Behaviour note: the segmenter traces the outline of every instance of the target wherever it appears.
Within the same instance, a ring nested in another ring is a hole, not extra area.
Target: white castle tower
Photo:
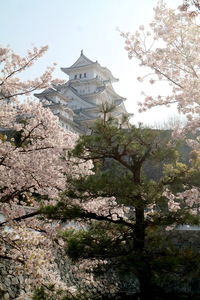
[[[114,105],[114,109],[112,113],[112,116],[120,121],[123,119],[124,115],[128,116],[124,103],[125,98],[123,98],[116,93],[113,88],[112,83],[118,81],[106,67],[102,67],[98,62],[94,62],[87,58],[81,50],[81,55],[73,65],[67,68],[61,68],[61,70],[69,76],[69,80],[64,84],[60,85],[56,85],[46,90],[39,94],[34,95],[43,102],[44,106],[49,107],[54,114],[58,115],[62,127],[75,132],[82,133],[86,133],[91,124],[97,119],[102,117],[102,104]]]

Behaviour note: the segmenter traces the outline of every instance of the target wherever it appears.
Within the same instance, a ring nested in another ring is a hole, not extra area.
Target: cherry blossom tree
[[[199,154],[199,135],[198,131],[200,123],[199,114],[200,103],[199,82],[200,71],[199,66],[200,57],[199,40],[200,35],[199,16],[199,1],[185,1],[177,10],[169,8],[163,1],[160,1],[155,9],[155,15],[153,20],[146,29],[142,24],[134,34],[128,33],[120,33],[125,40],[126,48],[129,58],[138,60],[141,66],[149,69],[151,71],[143,76],[138,77],[139,82],[149,78],[149,83],[154,84],[156,89],[156,83],[165,82],[167,89],[167,93],[154,96],[145,94],[144,102],[139,103],[140,107],[140,111],[144,111],[153,107],[160,106],[165,106],[176,105],[179,113],[185,114],[187,121],[187,125],[182,129],[178,128],[174,128],[172,136],[175,139],[180,137],[186,139],[189,145],[193,147],[196,154]],[[190,198],[196,197],[196,201],[199,202],[199,191],[196,187],[191,188],[186,185],[187,195],[190,189]],[[193,139],[188,139],[187,134],[192,131],[197,133]]]
[[[48,223],[37,219],[36,216],[41,214],[40,209],[48,203],[55,204],[58,199],[60,193],[67,185],[65,173],[73,177],[88,175],[91,165],[68,159],[68,151],[72,149],[77,137],[70,132],[64,131],[59,125],[58,118],[36,101],[27,96],[32,92],[47,87],[52,83],[56,83],[52,79],[53,66],[38,78],[25,81],[20,78],[20,73],[33,65],[46,51],[47,46],[29,51],[26,57],[21,57],[8,48],[0,48],[0,55],[1,68],[0,81],[0,187],[0,210],[5,219],[0,224],[0,259],[11,260],[11,266],[16,268],[16,274],[23,274],[25,279],[18,299],[28,299],[34,289],[40,286],[54,285],[53,294],[58,290],[70,291],[60,277],[59,272],[55,266],[55,246],[54,239],[56,235],[56,224]],[[55,296],[57,300],[62,296]]]
[[[188,119],[187,127],[195,128],[199,127],[199,53],[198,43],[200,32],[200,28],[198,24],[198,17],[192,17],[185,11],[175,10],[167,7],[163,1],[159,1],[158,5],[155,9],[155,16],[146,31],[142,24],[134,34],[128,33],[121,33],[125,40],[126,46],[125,48],[128,52],[129,59],[136,58],[140,63],[140,65],[150,69],[150,73],[137,79],[143,81],[148,75],[150,84],[155,84],[162,81],[168,83],[168,91],[167,95],[160,95],[156,96],[146,95],[145,99],[143,103],[139,103],[142,111],[155,106],[177,104],[178,111],[186,115]]]
[[[28,51],[26,56],[22,57],[18,55],[12,50],[9,47],[5,48],[1,47],[0,50],[1,75],[0,80],[0,88],[1,96],[0,100],[9,99],[16,100],[18,96],[27,95],[36,90],[41,89],[48,87],[50,83],[54,83],[58,80],[53,80],[52,73],[55,67],[48,67],[46,71],[39,77],[32,80],[25,81],[19,78],[21,73],[25,71],[29,68],[48,50],[48,46],[44,46],[39,48],[35,47],[30,51]]]

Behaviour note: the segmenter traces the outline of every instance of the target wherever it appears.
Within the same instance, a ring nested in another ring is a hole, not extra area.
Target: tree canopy
[[[158,257],[169,256],[168,250],[165,249],[164,243],[158,251],[153,244],[161,231],[165,234],[166,230],[172,229],[181,224],[199,224],[199,217],[191,212],[193,207],[198,210],[198,203],[194,201],[193,206],[183,197],[184,185],[199,179],[199,174],[194,167],[184,164],[180,159],[179,154],[174,145],[170,145],[170,136],[163,135],[163,131],[131,126],[125,130],[107,121],[99,121],[92,129],[92,134],[88,136],[81,136],[71,155],[84,161],[92,160],[94,164],[94,173],[88,176],[72,179],[68,178],[69,186],[65,193],[63,193],[61,201],[55,207],[49,206],[44,208],[44,212],[51,218],[64,221],[75,220],[85,226],[84,230],[68,230],[64,235],[67,244],[66,249],[68,255],[75,260],[97,259],[97,266],[99,259],[106,259],[119,272],[123,270],[137,276],[140,282],[140,299],[147,299],[150,289],[155,297],[152,290],[155,283],[155,278],[159,273],[154,264]],[[157,181],[146,176],[144,167],[147,162],[151,162],[162,167],[162,175]],[[181,197],[176,198],[172,196],[174,192]],[[173,255],[179,255],[174,251]],[[164,268],[159,272],[164,272]]]

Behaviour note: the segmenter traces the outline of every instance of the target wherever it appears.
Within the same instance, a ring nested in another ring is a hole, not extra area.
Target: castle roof
[[[104,73],[107,78],[113,82],[118,81],[118,79],[114,77],[109,69],[105,67],[102,67],[98,62],[98,61],[95,62],[86,57],[83,53],[83,50],[81,50],[81,52],[80,56],[76,61],[76,62],[69,67],[65,68],[61,68],[62,71],[68,75],[73,71],[76,70],[81,70],[87,68],[93,67],[100,70],[100,71]]]

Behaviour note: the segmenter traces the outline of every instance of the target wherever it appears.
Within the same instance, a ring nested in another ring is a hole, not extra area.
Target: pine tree
[[[69,189],[64,193],[60,202],[56,207],[45,207],[43,212],[48,214],[50,218],[59,219],[63,222],[70,220],[75,220],[85,225],[84,229],[65,231],[64,238],[67,243],[67,253],[74,261],[88,259],[106,259],[117,272],[136,275],[140,283],[139,299],[156,299],[154,288],[158,289],[155,283],[156,276],[170,272],[180,265],[180,254],[174,245],[169,246],[166,242],[167,238],[166,229],[174,227],[179,224],[199,223],[199,218],[190,214],[190,208],[185,206],[180,198],[175,201],[170,198],[171,192],[182,191],[184,184],[196,181],[199,176],[195,169],[181,162],[176,147],[169,144],[170,132],[132,126],[125,129],[120,126],[113,125],[113,120],[104,118],[103,122],[99,120],[92,129],[92,135],[81,136],[71,155],[84,161],[92,160],[94,164],[93,174],[73,180],[68,177],[68,182],[71,182]],[[162,169],[162,175],[159,179],[153,180],[151,175]],[[145,175],[145,169],[148,169],[148,164],[151,168],[150,176]]]

